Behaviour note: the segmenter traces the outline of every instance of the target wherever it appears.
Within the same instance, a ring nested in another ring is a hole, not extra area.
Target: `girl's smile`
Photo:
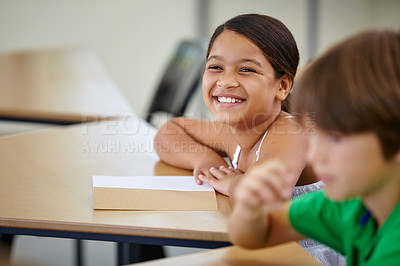
[[[246,99],[236,95],[232,94],[220,93],[222,94],[214,95],[213,96],[215,103],[215,105],[220,108],[232,108],[242,104],[246,101]]]
[[[253,43],[245,37],[227,29],[218,36],[214,42],[207,59],[206,68],[203,77],[203,97],[206,104],[209,109],[218,121],[237,126],[244,125],[250,125],[257,126],[273,116],[273,113],[279,113],[281,107],[280,101],[275,98],[280,86],[280,79],[275,79],[275,71],[260,49]]]

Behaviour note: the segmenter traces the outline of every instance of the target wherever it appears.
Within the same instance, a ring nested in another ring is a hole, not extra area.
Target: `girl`
[[[326,185],[325,190],[306,194],[292,201],[283,202],[290,197],[291,179],[287,174],[288,169],[285,162],[277,160],[252,167],[241,180],[235,190],[235,205],[229,224],[229,231],[232,242],[243,247],[254,248],[310,237],[335,249],[346,256],[348,265],[397,265],[400,261],[400,178],[400,33],[390,31],[372,31],[354,37],[338,45],[317,60],[305,71],[295,89],[293,110],[299,113],[302,121],[314,116],[317,128],[315,134],[310,135],[309,160],[316,174],[321,177]]]
[[[279,159],[288,163],[291,187],[316,182],[314,175],[304,175],[299,179],[305,165],[304,155],[307,145],[305,136],[292,116],[285,112],[281,108],[291,89],[298,65],[299,55],[295,40],[285,25],[272,17],[254,14],[248,14],[235,17],[218,27],[211,38],[206,57],[206,67],[203,77],[203,98],[208,108],[215,117],[215,121],[180,118],[173,119],[160,128],[155,138],[155,146],[158,154],[162,161],[175,166],[192,170],[197,183],[207,182],[221,193],[229,196],[233,186],[246,170],[252,166],[273,159]],[[310,189],[319,189],[319,185]],[[228,163],[223,157],[229,158]]]

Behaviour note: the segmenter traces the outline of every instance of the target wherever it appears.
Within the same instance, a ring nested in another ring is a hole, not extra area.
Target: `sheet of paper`
[[[213,187],[207,184],[200,185],[196,184],[193,176],[93,176],[93,187],[116,188],[146,189],[159,190],[184,191],[214,191]]]

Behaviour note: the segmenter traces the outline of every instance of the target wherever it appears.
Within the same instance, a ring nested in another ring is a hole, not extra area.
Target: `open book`
[[[217,210],[217,202],[214,189],[209,184],[197,185],[193,176],[93,176],[93,209],[126,210],[176,210],[201,211]]]

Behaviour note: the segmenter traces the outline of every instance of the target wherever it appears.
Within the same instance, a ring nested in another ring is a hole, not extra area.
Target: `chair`
[[[201,38],[187,39],[180,42],[173,53],[161,79],[150,106],[146,115],[146,121],[156,127],[158,127],[169,118],[183,115],[189,101],[193,95],[200,87],[206,59],[206,53],[208,45],[208,41]]]

